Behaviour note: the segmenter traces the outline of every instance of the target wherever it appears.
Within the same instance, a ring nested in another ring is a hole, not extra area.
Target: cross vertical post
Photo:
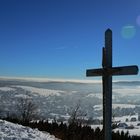
[[[105,47],[103,47],[103,48],[102,68],[96,69],[90,69],[86,71],[86,76],[102,76],[103,94],[103,132],[104,140],[111,140],[112,138],[112,103],[112,76],[125,75],[134,75],[138,74],[138,66],[134,65],[130,66],[116,67],[112,67],[112,31],[109,29],[108,28],[105,32]]]
[[[111,127],[112,117],[112,74],[111,76],[108,72],[104,73],[102,77],[103,87],[103,113],[104,111],[103,116],[103,132],[105,140],[111,140],[111,135],[112,131]],[[104,59],[102,63],[102,64],[104,71],[107,69],[111,69],[112,67],[112,32],[109,28],[105,33],[105,48],[103,48],[103,59]]]

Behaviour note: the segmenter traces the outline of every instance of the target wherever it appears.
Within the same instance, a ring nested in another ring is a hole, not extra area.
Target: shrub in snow
[[[124,129],[128,127],[129,126],[125,123],[119,123],[118,126],[118,128],[124,128]]]
[[[138,120],[134,117],[132,117],[130,121],[132,122],[136,122]]]
[[[140,121],[140,113],[138,116],[138,121]]]

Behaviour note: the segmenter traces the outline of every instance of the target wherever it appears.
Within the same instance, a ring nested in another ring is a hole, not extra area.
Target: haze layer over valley
[[[57,80],[51,81],[41,81],[17,79],[5,79],[1,78],[0,81],[0,105],[1,117],[12,114],[18,114],[17,109],[17,103],[19,99],[24,98],[30,98],[37,106],[39,113],[39,118],[45,119],[49,118],[53,118],[65,120],[69,117],[71,109],[75,107],[79,103],[81,110],[85,112],[87,118],[94,118],[102,116],[102,86],[100,82],[94,82],[92,83],[76,81],[61,81]],[[118,81],[113,83],[113,113],[117,116],[129,115],[131,114],[140,113],[140,81]]]

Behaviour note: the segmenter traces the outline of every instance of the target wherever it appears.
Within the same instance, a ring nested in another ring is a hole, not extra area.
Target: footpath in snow
[[[44,133],[40,131],[37,129],[32,129],[28,127],[24,127],[24,126],[12,123],[2,120],[0,120],[0,140],[58,140],[58,139],[48,133]]]

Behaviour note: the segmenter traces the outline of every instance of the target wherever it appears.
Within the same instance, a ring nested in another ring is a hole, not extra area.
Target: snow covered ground
[[[120,123],[124,123],[127,124],[128,127],[135,127],[132,129],[128,129],[121,127],[123,128],[119,127],[121,128],[117,128],[113,131],[117,132],[116,131],[122,132],[121,131],[127,132],[128,131],[130,135],[135,135],[140,136],[140,121],[138,121],[138,114],[134,115],[120,117],[116,117],[115,120],[116,121],[120,121]],[[132,121],[133,119],[134,117],[136,120],[137,121]],[[127,118],[128,121],[126,121]]]
[[[28,86],[24,86],[14,85],[16,86],[12,86],[12,88],[17,87],[17,88],[21,88],[32,93],[36,93],[44,96],[50,96],[48,95],[54,96],[52,95],[60,96],[60,93],[63,93],[65,91],[57,90],[53,90],[41,88],[39,88]]]
[[[121,123],[121,124],[125,124],[129,127],[126,128],[125,126],[121,125],[121,127],[119,127],[113,130],[115,132],[119,131],[120,133],[122,131],[126,133],[128,131],[130,136],[135,136],[133,135],[138,136],[140,136],[140,121],[138,121],[138,114],[134,115],[128,116],[117,117],[116,116],[114,121],[118,122],[118,124]],[[103,127],[100,123],[100,125],[91,125],[91,128],[96,129],[98,126],[101,130]],[[132,118],[136,118],[136,121],[131,121]],[[126,119],[128,119],[127,123],[126,120]],[[99,118],[100,120],[103,118]],[[133,128],[130,128],[131,127]]]
[[[15,124],[2,120],[0,120],[0,140],[58,140],[58,139],[46,132],[44,132],[44,133],[40,131],[37,129],[32,129],[28,127],[20,126],[22,125]]]
[[[0,91],[15,91],[15,89],[10,87],[0,87]]]
[[[128,130],[130,136],[140,136],[140,126],[134,126],[134,129],[129,129],[121,128],[117,128],[112,131],[117,132],[118,130],[121,134],[122,130],[125,134]],[[96,129],[98,126],[101,130],[103,126],[101,125],[91,125],[91,128]]]
[[[114,109],[118,108],[122,109],[123,108],[135,108],[135,107],[140,105],[127,104],[112,104],[112,108]],[[98,111],[96,110],[102,110],[103,105],[99,104],[101,105],[95,105],[93,106],[94,110]]]

